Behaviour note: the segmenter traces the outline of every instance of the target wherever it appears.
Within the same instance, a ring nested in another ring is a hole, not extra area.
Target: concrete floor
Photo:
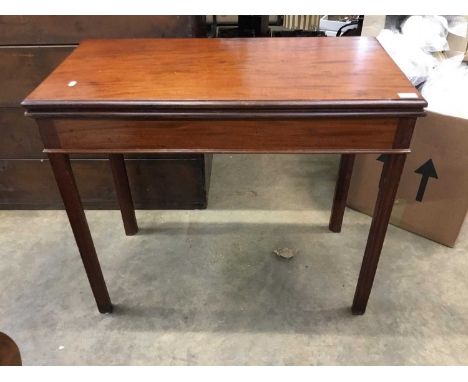
[[[0,211],[0,329],[17,341],[26,365],[252,365],[457,364],[468,364],[468,226],[464,228],[456,249],[448,248],[394,227],[389,230],[366,316],[352,316],[349,311],[370,223],[370,217],[351,210],[346,211],[342,234],[329,233],[327,227],[338,160],[337,156],[240,156],[215,155],[208,211],[136,211],[141,233],[133,237],[125,237],[118,211],[88,211],[87,215],[115,309],[112,315],[102,315],[97,312],[65,213],[61,211]],[[278,247],[290,247],[300,252],[290,261],[277,259],[271,252]]]

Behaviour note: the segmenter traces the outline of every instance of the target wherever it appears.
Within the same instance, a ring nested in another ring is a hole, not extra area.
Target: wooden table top
[[[331,108],[340,107],[363,108],[422,109],[426,104],[424,100],[384,50],[376,39],[364,37],[318,38],[185,39],[150,39],[86,40],[68,57],[22,103],[28,109],[39,110],[43,108],[66,107],[70,109],[95,108],[148,107],[255,108],[281,107],[285,109],[296,108]]]

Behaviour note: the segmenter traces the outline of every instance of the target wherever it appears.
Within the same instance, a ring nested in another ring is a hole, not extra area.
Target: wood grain
[[[24,116],[24,109],[17,107],[0,108],[0,160],[9,159],[43,159],[48,157],[43,151],[44,146],[38,131],[36,120]],[[131,158],[161,159],[194,160],[200,161],[200,165],[203,166],[203,156],[195,154],[160,154],[155,158],[143,153],[141,154],[132,154]],[[91,154],[77,154],[72,156],[72,159],[77,158],[83,158],[98,159],[106,157],[105,154],[101,155]],[[0,200],[2,191],[0,186]]]
[[[78,231],[77,242],[84,259],[93,259],[95,254],[68,160],[68,153],[111,153],[120,155],[119,168],[123,173],[123,153],[156,152],[182,152],[193,153],[240,152],[302,153],[335,152],[344,154],[342,162],[330,228],[336,232],[340,229],[353,161],[355,153],[386,152],[394,154],[385,162],[380,189],[352,309],[354,314],[363,314],[369,297],[401,171],[411,138],[415,117],[422,114],[426,102],[409,82],[374,38],[346,38],[242,39],[104,40],[86,41],[35,90],[23,103],[30,115],[37,118],[45,150],[49,155],[74,230]],[[416,98],[400,99],[398,93],[414,93]],[[92,272],[87,272],[91,283],[95,280]],[[75,86],[67,86],[71,81],[76,81]]]
[[[49,158],[56,180],[69,220],[82,260],[99,312],[104,313],[111,313],[113,308],[104,279],[91,235],[74,177],[71,167],[68,155],[64,154],[48,154]]]
[[[41,120],[41,131],[46,151],[77,152],[193,152],[302,152],[353,150],[360,152],[364,150],[392,150],[395,133],[398,120],[394,118],[384,119],[326,119],[275,121],[190,121],[86,120]]]
[[[395,140],[393,146],[395,148],[401,148],[410,147],[410,145],[416,121],[416,118],[401,118],[398,123],[397,130],[395,136]]]
[[[89,38],[182,37],[200,36],[204,33],[200,22],[201,16],[10,16],[0,16],[0,209],[25,208],[29,209],[62,208],[62,203],[58,194],[48,161],[32,160],[46,158],[35,121],[24,116],[24,109],[20,107],[21,101],[44,79],[50,74],[67,55],[73,51],[81,40]],[[131,157],[150,158],[139,163],[131,161],[128,169],[133,181],[133,190],[136,196],[135,202],[138,207],[155,209],[166,208],[203,208],[206,204],[205,186],[202,169],[205,164],[203,155],[196,155],[197,167],[193,156],[185,163],[180,155],[176,161],[159,161],[149,154],[135,154]],[[105,155],[90,154],[73,154],[73,158],[93,158],[88,161],[72,162],[82,194],[84,206],[88,208],[116,208],[112,184],[108,174],[108,164],[96,159]],[[168,179],[166,189],[155,181],[159,175]],[[197,176],[201,178],[196,181],[200,189],[194,191],[193,186]],[[185,192],[180,191],[182,182]]]
[[[338,233],[341,232],[342,223],[344,215],[350,182],[355,158],[355,154],[342,154],[341,156],[337,180],[336,184],[332,209],[332,213],[330,218],[329,227],[330,231]]]
[[[126,235],[129,236],[135,235],[138,231],[138,227],[136,219],[134,206],[127,174],[124,157],[122,154],[110,154],[109,157],[110,166],[112,171],[116,193],[121,212],[123,222]]]
[[[395,155],[390,155],[384,164],[380,181],[380,185],[366,247],[356,288],[352,308],[352,313],[356,315],[361,315],[365,313],[375,276],[389,221],[401,175],[406,158],[406,154],[397,154]]]
[[[263,107],[317,107],[344,102],[347,109],[362,106],[368,108],[369,102],[375,107],[409,108],[420,111],[425,104],[423,99],[374,38],[350,37],[344,38],[175,39],[88,40],[84,42],[34,91],[27,97],[23,104],[29,109],[36,107],[91,107],[102,106],[161,107],[165,105],[180,107],[231,107],[243,108],[251,105]],[[399,92],[416,93],[417,99],[403,100],[398,97]],[[74,88],[66,85],[71,81],[78,81]]]

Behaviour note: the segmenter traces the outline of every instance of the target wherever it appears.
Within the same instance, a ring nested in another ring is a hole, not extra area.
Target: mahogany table
[[[340,153],[341,159],[329,227],[332,232],[340,232],[355,154],[384,153],[389,155],[383,167],[377,200],[352,307],[353,314],[364,314],[370,294],[401,173],[409,148],[416,117],[424,115],[425,101],[398,68],[375,39],[362,37],[328,38],[200,39],[138,39],[85,41],[47,78],[22,102],[28,116],[35,118],[54,173],[98,308],[101,313],[112,312],[112,306],[76,185],[69,159],[71,153],[108,153],[126,234],[133,235],[138,229],[124,162],[124,153]]]

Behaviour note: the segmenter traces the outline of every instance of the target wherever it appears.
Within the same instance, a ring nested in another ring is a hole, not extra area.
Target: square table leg
[[[359,276],[352,307],[352,313],[358,315],[364,314],[370,294],[383,244],[392,209],[406,157],[406,154],[390,154],[384,164],[381,176],[379,189],[366,247]]]
[[[48,155],[56,180],[69,220],[88,278],[99,312],[104,313],[110,313],[113,309],[99,262],[83,208],[72,170],[68,154],[63,154],[49,153]]]
[[[123,154],[110,154],[109,159],[114,181],[117,197],[120,208],[125,231],[126,235],[130,236],[136,234],[138,231],[138,227],[135,214],[134,206],[132,198]]]
[[[329,225],[329,229],[334,232],[341,232],[342,223],[349,189],[352,173],[355,158],[355,154],[341,154],[338,176],[336,184],[333,205]]]

